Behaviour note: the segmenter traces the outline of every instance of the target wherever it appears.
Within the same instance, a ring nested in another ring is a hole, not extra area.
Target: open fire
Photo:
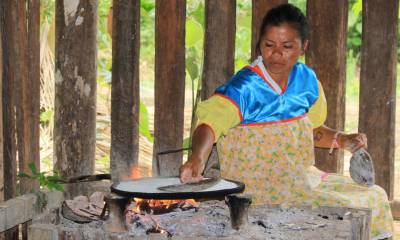
[[[167,230],[161,227],[160,223],[161,219],[156,216],[173,212],[178,212],[185,211],[193,209],[196,211],[200,204],[193,199],[177,200],[168,200],[146,199],[134,198],[131,202],[127,207],[125,216],[127,224],[136,227],[141,227],[145,229],[146,234],[155,233],[159,233],[164,234],[168,236],[172,236],[173,234]]]
[[[179,209],[183,211],[198,207],[199,203],[193,199],[179,200],[166,200],[146,199],[134,198],[133,202],[127,208],[127,212],[132,211],[137,214],[151,214],[155,215],[167,213],[175,210]]]

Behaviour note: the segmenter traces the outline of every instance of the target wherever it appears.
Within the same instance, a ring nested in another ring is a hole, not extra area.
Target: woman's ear
[[[306,53],[305,52],[307,49],[309,44],[309,40],[305,40],[302,46],[302,55]]]

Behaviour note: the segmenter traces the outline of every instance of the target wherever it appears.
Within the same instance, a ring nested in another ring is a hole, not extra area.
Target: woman
[[[385,191],[377,185],[369,188],[357,185],[350,178],[335,174],[329,174],[321,171],[314,167],[314,146],[326,148],[344,148],[353,152],[361,147],[367,147],[367,140],[365,134],[344,134],[322,125],[326,117],[326,102],[323,90],[313,70],[298,61],[299,56],[303,54],[308,44],[306,19],[299,9],[289,4],[284,4],[270,10],[263,19],[258,45],[259,57],[249,66],[242,69],[225,84],[217,89],[213,96],[200,104],[196,113],[199,121],[193,136],[193,151],[188,160],[180,169],[181,182],[191,182],[200,180],[202,172],[211,150],[213,143],[218,141],[218,148],[222,177],[243,181],[246,185],[246,191],[252,194],[254,203],[329,205],[372,208],[372,236],[377,239],[390,237],[392,233],[392,216]]]

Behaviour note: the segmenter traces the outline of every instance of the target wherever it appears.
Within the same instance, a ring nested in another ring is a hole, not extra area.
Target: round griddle
[[[180,199],[203,198],[218,198],[223,197],[229,194],[244,192],[245,186],[243,183],[236,181],[226,179],[222,179],[215,185],[200,191],[192,192],[171,192],[159,190],[158,188],[164,186],[176,184],[180,184],[180,179],[177,177],[146,177],[148,178],[143,178],[126,181],[122,181],[115,183],[111,186],[111,191],[117,194],[131,198],[156,199]]]

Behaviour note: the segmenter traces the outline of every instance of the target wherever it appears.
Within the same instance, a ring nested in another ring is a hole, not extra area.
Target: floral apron
[[[247,192],[253,194],[253,204],[296,204],[317,206],[321,205],[372,208],[371,236],[375,239],[390,237],[393,231],[393,221],[387,196],[384,190],[376,184],[372,187],[364,187],[357,184],[350,178],[337,174],[329,174],[321,171],[314,167],[314,150],[312,126],[307,116],[293,121],[252,126],[238,126],[229,130],[228,134],[219,140],[218,147],[222,176],[226,178],[245,182]]]

